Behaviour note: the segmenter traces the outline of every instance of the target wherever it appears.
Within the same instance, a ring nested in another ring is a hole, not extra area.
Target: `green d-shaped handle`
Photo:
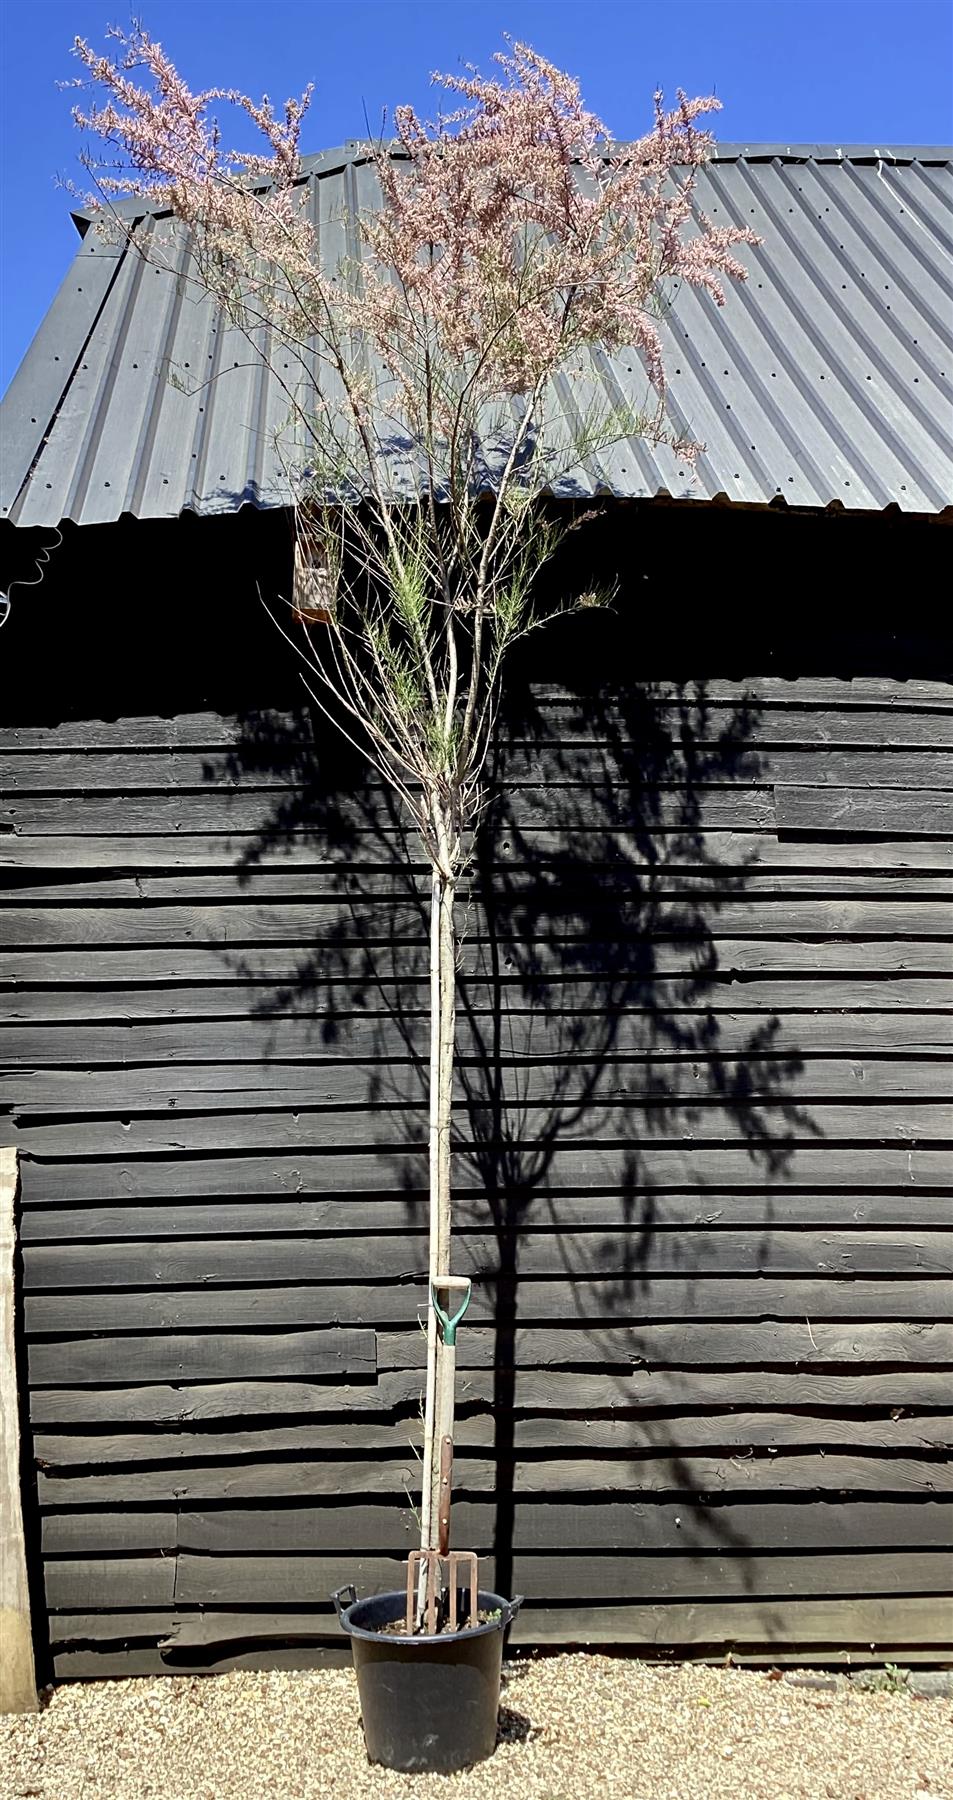
[[[466,1312],[471,1300],[472,1286],[468,1281],[462,1301],[456,1313],[450,1316],[441,1306],[437,1297],[439,1283],[431,1283],[431,1302],[435,1313],[441,1324],[444,1344],[451,1347],[455,1345],[457,1327]]]

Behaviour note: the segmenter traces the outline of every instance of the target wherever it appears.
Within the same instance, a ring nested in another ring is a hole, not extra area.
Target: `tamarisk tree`
[[[396,141],[364,147],[377,182],[373,202],[358,215],[359,242],[333,267],[319,238],[298,145],[311,90],[278,114],[231,89],[191,93],[162,48],[139,27],[101,56],[77,39],[84,93],[74,118],[101,146],[84,156],[105,230],[125,231],[140,254],[169,261],[159,224],[145,231],[118,202],[136,196],[189,229],[187,280],[214,300],[282,389],[285,413],[277,434],[296,523],[295,587],[284,628],[306,656],[308,688],[398,793],[424,844],[431,868],[429,1143],[431,1283],[451,1272],[451,1101],[455,1032],[456,896],[475,819],[508,649],[542,622],[537,577],[581,515],[562,521],[556,499],[579,490],[579,476],[608,445],[638,437],[666,443],[690,463],[700,447],[667,427],[660,315],[675,283],[692,283],[721,305],[724,281],[745,276],[736,251],[752,234],[713,223],[696,209],[695,178],[713,143],[698,122],[719,103],[680,95],[673,111],[656,95],[653,127],[620,149],[581,98],[578,83],[524,45],[507,43],[491,79],[473,70],[435,78],[453,108],[428,125],[408,106],[394,112]],[[567,424],[555,390],[586,370],[591,351],[637,350],[646,394],[639,405],[599,399]],[[422,1510],[422,1547],[436,1546],[440,1462],[434,1446],[452,1416],[453,1394],[430,1306]],[[225,149],[215,109],[236,108],[258,129],[258,154]],[[596,604],[606,596],[588,592],[565,604]]]

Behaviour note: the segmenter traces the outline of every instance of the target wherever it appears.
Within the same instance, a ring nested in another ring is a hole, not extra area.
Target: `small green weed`
[[[900,1693],[908,1691],[909,1676],[907,1671],[892,1663],[887,1662],[882,1670],[870,1672],[865,1678],[864,1685],[869,1691]]]

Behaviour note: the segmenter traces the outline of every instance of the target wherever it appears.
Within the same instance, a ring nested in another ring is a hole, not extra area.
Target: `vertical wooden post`
[[[38,1709],[20,1489],[20,1438],[14,1331],[14,1283],[15,1207],[18,1179],[17,1150],[5,1147],[0,1148],[0,1713],[30,1712]]]

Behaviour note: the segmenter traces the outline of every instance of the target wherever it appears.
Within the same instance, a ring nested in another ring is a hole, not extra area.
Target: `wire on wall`
[[[7,591],[0,591],[0,629],[8,621],[12,608],[12,592],[15,587],[37,585],[42,582],[53,551],[61,546],[63,541],[62,534],[58,527],[54,527],[56,534],[55,542],[42,546],[33,563],[38,573],[32,578],[21,578],[11,582]]]

